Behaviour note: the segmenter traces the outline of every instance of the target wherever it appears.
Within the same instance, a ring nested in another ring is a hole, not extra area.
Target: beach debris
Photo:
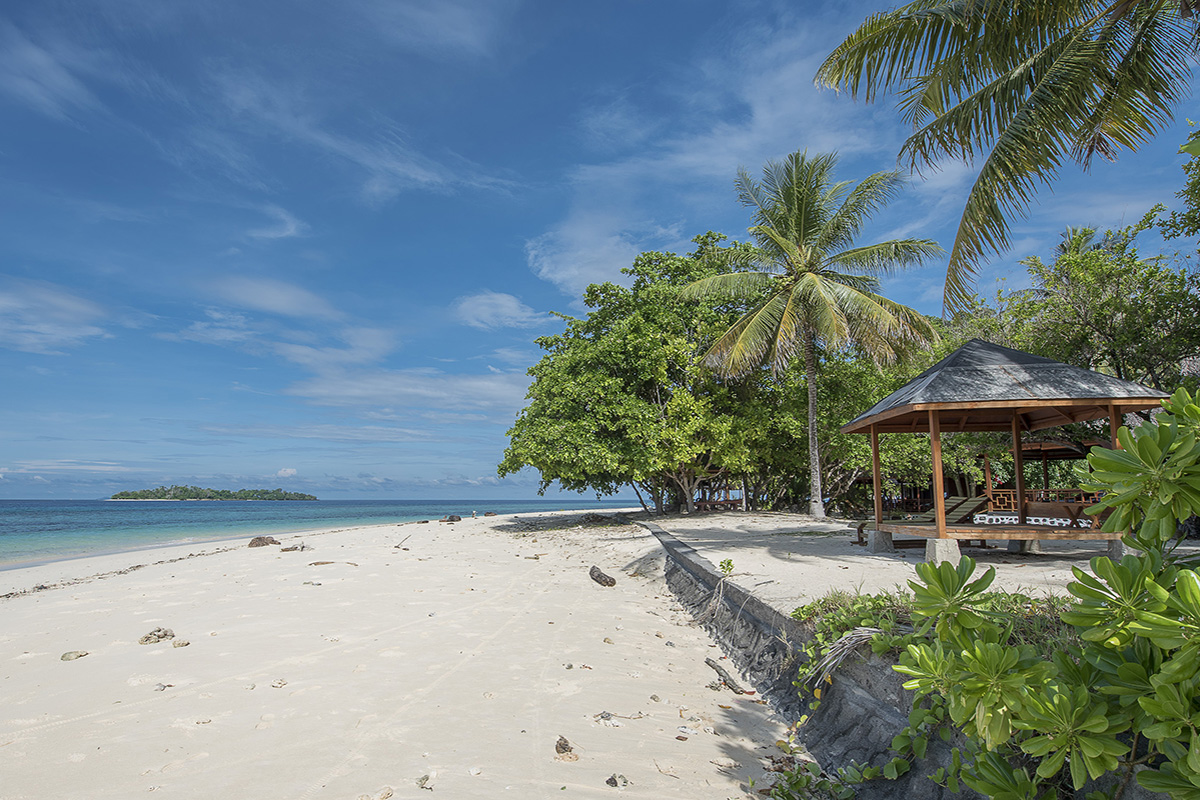
[[[570,742],[564,737],[560,735],[557,740],[555,746],[556,755],[555,760],[565,762],[575,762],[579,760],[579,755],[573,751],[574,749]]]
[[[196,724],[200,725],[212,723],[210,718],[206,718],[204,719],[196,720]]]
[[[154,691],[159,692],[165,691],[165,689],[174,687],[174,684],[170,684],[158,683],[155,687]]]
[[[281,688],[287,685],[288,681],[284,679],[280,678],[275,680],[271,684],[272,688]]]
[[[616,583],[615,579],[601,571],[598,567],[593,565],[590,569],[589,574],[592,580],[601,585],[607,587],[613,587]]]
[[[700,732],[697,730],[687,726],[680,726],[676,729],[682,733],[689,736],[699,735]]]
[[[179,639],[175,639],[172,643],[173,648],[179,648],[186,647],[190,645],[190,641],[186,640]]]
[[[677,735],[675,738],[680,741],[688,741],[689,737],[688,737],[684,735]]]
[[[736,694],[745,694],[747,693],[720,664],[710,658],[706,658],[705,663],[717,672],[725,686]]]
[[[676,646],[674,642],[669,640],[665,642],[665,646],[670,647],[674,647]]]
[[[416,524],[429,524],[431,520],[420,520],[415,523]]]
[[[497,516],[497,513],[492,511],[486,511],[483,516],[486,517],[492,517]]]
[[[442,517],[440,521],[445,522],[457,522],[462,520],[461,516],[453,514]]]
[[[174,632],[170,629],[157,627],[150,632],[140,637],[139,644],[143,645],[152,644],[175,638]]]
[[[432,771],[416,780],[416,784],[419,788],[431,791],[434,789],[434,784],[437,775],[436,771]]]
[[[300,544],[282,548],[280,552],[301,552],[313,549],[312,547],[305,544],[304,542]]]
[[[626,788],[631,782],[622,774],[618,774],[614,773],[604,782],[611,787],[620,788]]]
[[[71,651],[63,653],[60,658],[61,661],[72,661],[89,655],[89,651],[76,650],[78,651]]]
[[[652,694],[649,699],[654,702],[661,702],[661,701],[660,697],[656,694]]]
[[[302,585],[307,585],[318,586],[323,585],[319,582],[309,581],[304,581]]]
[[[313,566],[330,565],[336,562],[330,561],[318,561],[316,562],[311,562],[308,566]]]
[[[277,545],[282,544],[272,536],[259,536],[253,538],[247,546],[253,548],[271,545]]]
[[[478,767],[472,767],[468,769],[468,773],[473,776],[478,776],[482,774],[482,769]]]
[[[566,664],[565,665],[565,669],[569,670],[574,669],[574,667],[573,663],[568,663]]]

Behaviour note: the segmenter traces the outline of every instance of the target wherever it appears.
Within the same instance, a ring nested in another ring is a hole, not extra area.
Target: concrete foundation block
[[[1126,545],[1123,540],[1109,540],[1107,543],[1107,550],[1106,554],[1112,561],[1118,561],[1126,555],[1141,555],[1141,551]]]
[[[1008,540],[1007,551],[1014,554],[1041,554],[1044,552],[1040,541],[1036,540]]]
[[[868,551],[872,553],[892,553],[896,552],[891,533],[872,529],[868,531]]]
[[[925,558],[927,562],[934,563],[949,562],[953,565],[957,566],[961,559],[961,551],[958,541],[953,539],[941,539],[933,538],[927,540]]]

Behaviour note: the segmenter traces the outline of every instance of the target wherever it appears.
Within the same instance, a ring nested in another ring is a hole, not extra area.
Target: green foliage
[[[1169,391],[1184,382],[1183,363],[1200,354],[1200,328],[1194,322],[1200,314],[1200,278],[1193,269],[1172,269],[1161,257],[1141,258],[1136,247],[1137,236],[1152,225],[1157,206],[1137,224],[1101,235],[1092,228],[1068,228],[1050,264],[1034,256],[1020,261],[1028,270],[1032,287],[1002,296],[1000,313],[1010,340],[1005,344],[1067,363]]]
[[[241,500],[267,500],[314,501],[318,498],[310,494],[285,491],[281,489],[249,489],[235,490],[213,489],[190,486],[180,486],[174,485],[170,487],[161,486],[151,489],[118,492],[112,495],[113,500],[220,500],[224,501]]]
[[[732,559],[724,559],[719,563],[719,568],[723,576],[727,578],[732,574],[734,567]]]
[[[527,396],[530,401],[508,433],[511,442],[497,471],[503,476],[531,466],[541,473],[543,490],[556,481],[566,490],[612,493],[627,483],[646,489],[660,506],[669,492],[690,505],[700,481],[749,472],[755,465],[752,452],[762,452],[763,431],[777,430],[776,416],[789,413],[787,393],[771,385],[768,377],[725,384],[700,367],[701,346],[736,318],[737,306],[681,300],[681,287],[713,271],[706,256],[724,237],[711,233],[696,238],[697,251],[685,257],[667,253],[643,253],[625,273],[633,278],[630,289],[610,283],[589,286],[583,299],[591,310],[584,319],[566,318],[565,332],[537,340],[546,354],[529,372],[534,379]]]

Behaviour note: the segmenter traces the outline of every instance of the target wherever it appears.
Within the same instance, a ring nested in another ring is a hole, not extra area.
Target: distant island
[[[285,491],[281,489],[246,489],[236,490],[214,489],[191,486],[161,486],[151,489],[118,492],[112,495],[111,500],[205,500],[228,501],[262,500],[279,501],[315,501],[319,498],[309,494]]]

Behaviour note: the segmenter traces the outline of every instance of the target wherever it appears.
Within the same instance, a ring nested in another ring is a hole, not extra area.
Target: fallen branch
[[[732,691],[736,694],[745,694],[746,692],[719,663],[710,658],[706,658],[705,663],[717,672],[723,683]]]

